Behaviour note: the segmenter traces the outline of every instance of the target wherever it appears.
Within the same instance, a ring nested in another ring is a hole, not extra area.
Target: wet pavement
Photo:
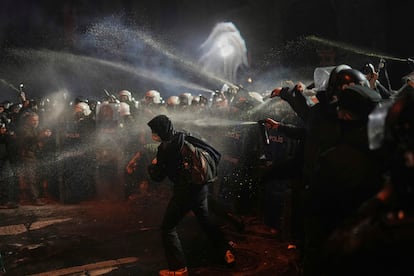
[[[159,227],[163,212],[169,196],[168,191],[160,192],[162,193],[139,195],[124,201],[113,201],[93,200],[71,205],[51,202],[43,206],[22,205],[16,209],[0,209],[0,250],[7,275],[158,275],[158,270],[166,268]],[[215,256],[206,237],[200,228],[194,216],[189,214],[178,227],[179,232],[188,261],[189,275],[299,275],[298,254],[297,249],[289,249],[289,243],[280,238],[280,233],[271,232],[256,216],[236,216],[237,220],[231,220],[217,216],[218,221],[228,237],[233,243],[236,262],[232,267],[226,266],[220,256]],[[235,221],[243,221],[244,228],[239,227]]]

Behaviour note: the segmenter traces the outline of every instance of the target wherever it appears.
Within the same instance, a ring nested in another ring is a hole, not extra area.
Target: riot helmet
[[[195,96],[192,98],[191,105],[199,105],[200,103],[200,96]]]
[[[166,103],[168,107],[173,107],[179,105],[180,101],[178,96],[172,95],[174,96],[171,96],[168,98]]]
[[[132,95],[130,91],[126,90],[122,90],[118,92],[118,97],[120,102],[126,102],[126,101],[130,102],[132,99]]]
[[[91,112],[90,108],[88,104],[84,102],[77,102],[73,107],[73,109],[74,113],[78,114],[82,114],[84,116],[88,116],[92,113]]]
[[[161,102],[161,97],[160,93],[156,90],[150,90],[146,92],[145,97],[145,103],[148,104],[160,104]]]
[[[333,92],[335,85],[336,87],[338,73],[342,70],[347,69],[351,69],[350,65],[342,64],[333,68],[330,72],[328,82],[326,86],[327,95],[329,98],[333,95],[332,90]]]
[[[347,69],[342,69],[337,73],[335,69],[331,74],[330,81],[329,81],[327,93],[328,99],[332,100],[333,98],[338,96],[345,88],[351,85],[361,85],[369,87],[368,81],[364,74],[356,69],[349,68]]]
[[[191,105],[193,97],[190,92],[185,92],[179,95],[180,105]]]

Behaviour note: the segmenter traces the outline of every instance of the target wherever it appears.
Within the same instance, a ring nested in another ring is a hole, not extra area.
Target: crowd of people
[[[140,101],[135,100],[129,90],[120,90],[116,96],[108,93],[100,102],[79,96],[71,102],[63,101],[55,102],[28,100],[23,91],[17,103],[6,101],[0,105],[1,203],[8,208],[18,208],[20,204],[45,205],[50,200],[66,203],[77,203],[88,199],[128,200],[145,187],[153,190],[156,185],[148,174],[147,167],[157,152],[158,144],[152,140],[146,124],[157,115],[167,115],[174,123],[175,128],[207,140],[222,153],[218,179],[210,189],[211,197],[222,206],[239,215],[254,214],[261,217],[270,230],[297,244],[302,253],[304,275],[333,275],[372,271],[378,274],[400,272],[407,260],[386,251],[407,248],[414,240],[409,234],[397,235],[412,229],[414,148],[413,142],[414,73],[404,76],[402,86],[395,90],[388,89],[378,81],[378,73],[373,66],[367,65],[364,70],[357,70],[348,65],[343,64],[331,68],[323,85],[315,88],[299,82],[277,88],[266,94],[248,91],[241,86],[225,85],[210,96],[192,94],[187,92],[168,97],[165,101],[157,90],[149,90]],[[375,266],[375,260],[384,261]],[[372,230],[377,236],[369,236]],[[367,262],[361,261],[360,257],[366,258]]]
[[[48,99],[27,99],[25,92],[21,91],[18,100],[1,102],[0,106],[2,170],[1,195],[1,204],[8,208],[15,208],[22,204],[44,205],[50,200],[65,203],[74,203],[93,198],[104,199],[108,197],[127,198],[137,192],[137,183],[148,186],[148,178],[144,169],[150,155],[155,153],[155,147],[145,127],[147,121],[157,114],[167,114],[179,116],[184,120],[211,117],[214,112],[220,112],[217,119],[226,112],[223,107],[227,103],[223,92],[217,94],[212,105],[211,100],[203,96],[194,96],[189,93],[169,97],[165,102],[157,90],[148,90],[143,99],[137,102],[128,90],[120,90],[116,96],[108,93],[98,101],[79,96],[69,101],[64,97],[52,101]]]

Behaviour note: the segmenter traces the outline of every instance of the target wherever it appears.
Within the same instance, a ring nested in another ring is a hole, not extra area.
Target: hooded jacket
[[[158,182],[163,181],[167,176],[175,185],[176,189],[179,183],[182,183],[181,179],[181,159],[180,150],[183,144],[184,138],[184,133],[176,132],[170,119],[164,115],[158,115],[148,122],[148,126],[150,127],[152,132],[158,134],[162,141],[157,150],[157,163],[148,166],[148,171],[151,179]]]

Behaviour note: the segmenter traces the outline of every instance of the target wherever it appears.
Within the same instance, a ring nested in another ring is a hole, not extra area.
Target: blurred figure
[[[227,98],[223,92],[216,91],[213,95],[213,97],[211,107],[211,113],[216,115],[217,116],[225,116],[228,114],[229,108],[229,102]]]
[[[208,112],[210,111],[210,107],[209,105],[208,98],[202,95],[198,95],[193,97],[190,108],[191,109],[191,113],[195,115],[196,117],[201,119],[204,118],[206,117],[204,116],[209,116]]]
[[[123,110],[123,116],[129,116],[124,113],[126,109],[125,103],[103,103],[97,107],[96,126],[96,134],[94,137],[94,143],[96,174],[95,184],[97,197],[101,200],[120,200],[124,199],[124,181],[123,177],[124,169],[124,148],[126,140],[122,140],[121,134],[124,129],[123,127],[127,128],[131,125],[126,125],[126,121],[120,123],[121,119],[120,117],[121,105]],[[128,130],[127,129],[125,133],[129,137]]]
[[[368,124],[370,149],[380,154],[380,160],[383,164],[383,173],[384,177],[382,189],[374,196],[363,204],[355,215],[339,227],[331,236],[326,246],[328,258],[326,263],[331,275],[404,275],[413,273],[411,251],[414,245],[414,238],[413,234],[414,228],[414,191],[413,187],[414,171],[414,94],[408,92],[392,102],[375,109],[370,116]]]
[[[119,118],[120,122],[119,122],[121,127],[127,129],[129,129],[134,126],[133,125],[135,121],[135,119],[130,110],[130,105],[124,102],[120,102],[119,105]]]
[[[179,107],[181,112],[186,112],[190,111],[193,98],[192,94],[188,92],[184,92],[179,95]]]
[[[173,95],[168,98],[166,102],[166,107],[169,113],[172,114],[176,113],[178,110],[179,112],[180,100],[179,96]]]
[[[20,182],[21,192],[23,199],[29,200],[31,204],[38,205],[44,205],[45,203],[40,199],[43,188],[40,179],[40,171],[39,155],[43,145],[42,139],[51,135],[51,131],[47,129],[40,131],[39,128],[39,117],[38,113],[26,111],[22,116],[21,120],[21,124],[18,128],[17,134],[19,155],[21,163],[19,182]]]
[[[324,246],[330,234],[347,219],[353,215],[362,203],[374,195],[380,189],[382,165],[375,154],[369,150],[367,130],[368,115],[382,100],[381,96],[371,88],[359,85],[355,85],[346,88],[338,95],[337,112],[339,130],[339,138],[336,144],[318,155],[318,166],[315,170],[315,180],[307,190],[305,230],[306,230],[306,261],[304,269],[306,275],[323,275],[326,264]]]
[[[258,122],[261,129],[263,141],[263,156],[261,160],[261,171],[260,175],[263,197],[263,214],[264,222],[274,234],[281,234],[282,239],[292,242],[297,242],[303,238],[301,233],[303,226],[299,216],[295,212],[300,209],[292,205],[301,204],[300,200],[292,197],[298,195],[299,184],[302,179],[303,153],[303,143],[305,138],[306,132],[304,128],[293,125],[275,121],[272,119],[268,118]]]
[[[367,78],[360,71],[356,70],[345,64],[341,64],[333,68],[329,75],[328,83],[324,89],[317,92],[316,97],[318,101],[313,105],[309,105],[306,98],[303,93],[306,88],[303,83],[296,84],[293,88],[289,87],[277,88],[272,91],[271,97],[278,96],[289,103],[292,108],[305,124],[306,132],[306,136],[304,147],[303,185],[304,217],[306,223],[308,216],[312,217],[312,214],[307,214],[308,210],[308,205],[312,206],[312,195],[311,191],[313,186],[318,187],[319,183],[316,173],[319,164],[321,153],[325,152],[336,145],[341,138],[341,130],[337,112],[338,106],[338,98],[346,88],[355,85],[369,86]],[[315,263],[318,257],[314,250],[319,247],[307,242],[318,239],[319,234],[311,230],[312,226],[312,219],[309,224],[305,223],[305,230],[304,248],[303,253],[305,274],[311,275],[314,273],[319,273],[319,265]],[[309,226],[310,232],[306,231]]]
[[[138,116],[137,114],[138,112],[139,102],[133,99],[132,94],[130,91],[126,90],[121,90],[118,92],[118,96],[119,102],[129,104],[130,114],[132,117]]]
[[[94,171],[95,166],[94,161],[93,143],[92,138],[95,131],[95,122],[92,117],[92,112],[88,104],[84,102],[79,102],[71,106],[70,114],[68,114],[65,123],[65,128],[63,131],[63,138],[61,142],[61,149],[59,158],[63,158],[59,170],[61,177],[60,200],[64,203],[76,203],[89,198],[95,194]]]
[[[402,86],[398,90],[395,95],[394,97],[397,98],[402,96],[406,94],[414,93],[414,71],[409,74],[403,77],[402,80]]]
[[[154,117],[156,115],[161,114],[165,114],[168,112],[166,108],[163,104],[160,92],[156,90],[152,89],[146,92],[144,98],[142,102],[142,110],[141,115],[142,115],[147,119]]]
[[[19,188],[17,179],[16,174],[16,170],[12,166],[16,166],[17,153],[15,150],[12,134],[8,133],[7,126],[4,122],[0,122],[0,204],[6,207],[11,209],[19,207],[18,200],[19,192]]]

